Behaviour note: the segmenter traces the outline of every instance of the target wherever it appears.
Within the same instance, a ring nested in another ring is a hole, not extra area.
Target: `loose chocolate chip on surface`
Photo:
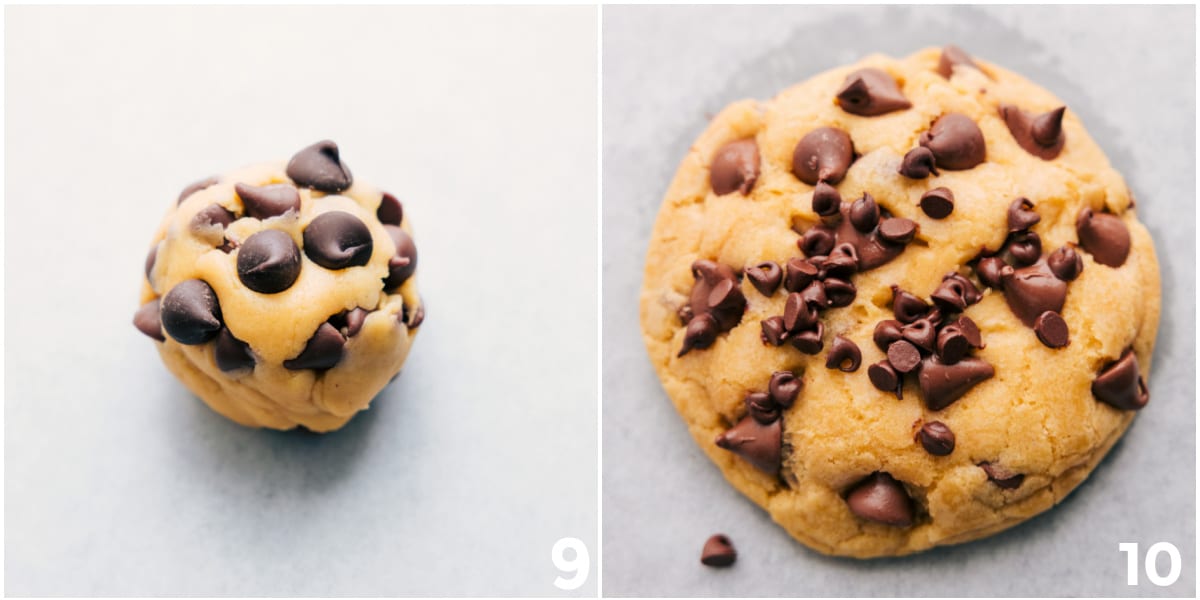
[[[338,364],[343,357],[345,340],[342,334],[328,322],[321,324],[313,335],[308,341],[303,351],[295,358],[284,361],[284,365],[287,369],[294,370],[310,369],[319,370],[329,369]]]
[[[1016,264],[1015,266],[1026,266],[1035,263],[1041,257],[1042,249],[1040,237],[1036,232],[1028,231],[1021,231],[1011,235],[1006,247]]]
[[[1033,327],[1039,316],[1046,311],[1062,312],[1068,285],[1054,275],[1043,260],[1033,265],[1015,270],[1010,267],[1002,269],[1001,279],[1005,298],[1011,310],[1029,327]]]
[[[382,224],[389,225],[400,226],[403,220],[403,208],[401,203],[396,197],[389,193],[383,192],[381,201],[376,213],[377,217]]]
[[[955,445],[955,436],[948,426],[939,421],[932,421],[924,425],[917,434],[917,438],[925,450],[935,456],[947,456],[953,452]]]
[[[1148,403],[1149,395],[1144,379],[1140,374],[1136,354],[1129,349],[1118,360],[1104,367],[1093,382],[1091,389],[1093,397],[1120,410],[1139,410]]]
[[[1096,262],[1113,268],[1120,267],[1125,261],[1131,248],[1131,239],[1127,226],[1119,217],[1106,213],[1096,213],[1089,208],[1084,208],[1079,214],[1076,223],[1076,227],[1080,245],[1083,249],[1091,254]]]
[[[362,221],[347,212],[339,211],[331,211],[319,215],[309,223],[303,234],[304,250],[306,256],[315,263],[325,268],[334,270],[365,265],[369,262],[373,249],[373,241],[370,231]]]
[[[219,369],[224,372],[229,372],[241,369],[254,367],[256,361],[247,344],[233,336],[228,329],[223,327],[216,339],[214,350],[214,359]]]
[[[900,90],[895,79],[884,70],[876,68],[864,68],[849,74],[837,96],[838,103],[845,112],[861,116],[876,116],[910,108],[911,104]]]
[[[839,335],[833,339],[826,361],[826,367],[831,369],[836,368],[844,372],[852,372],[857,371],[861,364],[861,352],[857,345],[851,340],[843,336]]]
[[[193,183],[184,188],[178,197],[177,204],[181,204],[191,195],[196,192],[207,188],[219,183],[219,178],[215,176],[210,177]]]
[[[981,131],[976,123],[968,117],[959,113],[949,113],[938,118],[929,130],[920,136],[920,145],[929,148],[933,153],[936,164],[939,168],[950,170],[966,170],[974,167],[986,160],[986,144]]]
[[[890,344],[887,351],[888,361],[898,373],[907,373],[912,371],[917,368],[921,361],[921,356],[916,346],[907,340],[900,340]]]
[[[161,342],[165,341],[161,326],[159,300],[155,299],[142,305],[135,313],[133,323],[138,330],[149,337]]]
[[[784,408],[790,408],[798,396],[803,386],[803,381],[790,371],[780,371],[772,374],[768,388],[770,397],[775,403]]]
[[[250,236],[239,248],[237,259],[237,269],[239,280],[251,290],[264,294],[272,294],[281,292],[291,287],[299,276],[301,269],[301,259],[299,250],[289,234],[279,230],[262,230]]]
[[[938,73],[947,79],[950,79],[953,73],[953,68],[958,65],[968,66],[979,70],[978,64],[977,66],[968,54],[959,47],[952,45],[948,45],[943,48],[937,69]]]
[[[1065,144],[1066,136],[1062,129],[1062,121],[1066,108],[1064,106],[1039,115],[1034,115],[1012,105],[1003,104],[999,108],[999,113],[1017,144],[1028,153],[1044,160],[1052,160],[1060,154]]]
[[[325,193],[337,193],[350,188],[354,180],[350,171],[341,161],[338,147],[333,141],[323,140],[303,149],[293,156],[286,167],[286,173],[298,186],[311,188]]]
[[[1082,271],[1083,267],[1082,259],[1073,247],[1067,246],[1062,246],[1050,254],[1047,258],[1047,264],[1053,274],[1062,281],[1072,281],[1077,278]]]
[[[987,475],[989,480],[997,486],[1003,489],[1017,489],[1023,482],[1024,478],[1024,474],[1015,474],[1003,467],[986,462],[978,464],[984,470]]]
[[[909,527],[913,521],[913,511],[911,499],[902,485],[886,472],[876,472],[854,486],[845,498],[851,512],[862,519],[898,527]]]
[[[189,279],[179,283],[164,296],[160,309],[163,327],[170,336],[181,344],[196,345],[205,343],[216,337],[223,324],[220,305],[214,290],[204,281],[197,279]]]
[[[947,217],[953,212],[954,206],[954,197],[952,191],[944,187],[938,187],[925,192],[920,199],[920,206],[923,212],[932,219],[943,219]]]
[[[1017,197],[1010,205],[1007,212],[1007,219],[1008,231],[1011,233],[1026,230],[1040,222],[1040,214],[1033,210],[1034,205],[1029,199],[1022,197]]]
[[[282,215],[290,211],[298,215],[301,206],[300,195],[295,187],[289,184],[273,184],[259,187],[240,183],[236,183],[235,190],[242,203],[247,215],[260,220]]]
[[[753,139],[744,139],[727,143],[716,152],[710,167],[710,181],[713,191],[718,195],[724,195],[736,191],[744,196],[749,194],[759,176],[760,160],[757,142]]]
[[[823,181],[819,181],[815,187],[812,198],[812,210],[819,215],[825,217],[829,217],[839,214],[842,201],[842,197],[835,187]]]
[[[1039,340],[1048,347],[1053,348],[1066,347],[1069,343],[1069,333],[1067,325],[1059,313],[1051,311],[1046,311],[1039,316],[1035,322],[1034,329]]]
[[[943,363],[936,355],[926,358],[923,362],[918,376],[918,380],[926,406],[931,410],[942,410],[955,402],[976,385],[994,376],[994,367],[980,358],[967,357],[954,364]]]
[[[823,343],[824,323],[817,322],[814,329],[800,332],[790,336],[789,343],[800,352],[811,355],[817,355],[823,348]]]
[[[966,336],[956,324],[948,324],[940,329],[937,334],[937,354],[942,361],[947,364],[953,364],[964,358],[971,348],[971,344]]]
[[[890,218],[882,220],[878,228],[878,236],[885,241],[893,244],[902,245],[907,244],[914,239],[917,229],[916,223],[909,219],[905,218]]]
[[[880,349],[886,351],[889,346],[894,342],[903,339],[902,324],[899,320],[888,319],[879,322],[876,326],[873,333],[873,340]]]
[[[417,264],[417,249],[411,237],[400,227],[385,224],[384,228],[390,236],[395,247],[395,252],[389,260],[388,266],[390,275],[384,280],[384,290],[391,290],[400,286],[414,274]]]
[[[882,391],[894,393],[900,396],[901,382],[901,377],[886,359],[878,363],[871,365],[868,369],[868,376],[873,385],[878,389]]]
[[[931,175],[937,176],[939,174],[937,170],[934,155],[930,149],[922,146],[918,146],[905,154],[901,162],[898,172],[905,177],[913,179],[924,179]]]
[[[783,279],[783,271],[778,264],[770,261],[766,261],[753,266],[745,268],[744,272],[747,278],[756,290],[763,295],[769,297],[773,294],[780,284]]]
[[[789,260],[786,266],[786,276],[784,282],[785,289],[790,292],[798,292],[803,290],[809,286],[818,276],[818,269],[810,261],[797,257]]]
[[[214,203],[209,205],[195,214],[189,224],[189,228],[193,231],[201,232],[215,227],[224,228],[231,224],[235,219],[235,215],[219,204]]]
[[[908,292],[901,289],[897,286],[893,286],[892,310],[898,321],[905,324],[913,322],[928,313],[930,309],[930,305],[920,298]]]
[[[701,557],[701,563],[707,566],[720,567],[727,567],[733,565],[736,560],[737,555],[736,551],[728,537],[722,534],[717,534],[710,537],[704,545]]]
[[[851,204],[849,211],[849,218],[853,226],[859,231],[865,233],[869,233],[874,230],[880,219],[880,211],[878,205],[872,196],[868,193],[864,193],[863,196]]]
[[[808,133],[798,143],[793,154],[793,172],[797,178],[810,185],[816,185],[820,180],[834,185],[841,181],[854,159],[853,144],[848,134],[843,130],[831,127],[821,127]]]
[[[778,473],[781,463],[781,419],[777,419],[769,424],[761,424],[751,416],[747,415],[731,428],[718,436],[714,442],[718,447],[733,452],[763,472],[774,475]]]

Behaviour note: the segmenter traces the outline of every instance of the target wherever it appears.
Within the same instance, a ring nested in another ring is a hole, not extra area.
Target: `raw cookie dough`
[[[922,50],[902,60],[878,55],[818,75],[766,102],[743,100],[724,108],[691,147],[665,196],[648,249],[640,307],[645,344],[664,387],[696,441],[735,487],[763,508],[796,539],[822,553],[865,558],[909,553],[991,535],[1051,508],[1088,476],[1148,400],[1146,385],[1160,312],[1160,285],[1155,250],[1124,182],[1069,108],[1051,94],[1013,73],[950,48]]]
[[[147,261],[135,326],[153,340],[168,368],[215,411],[245,426],[285,429],[301,426],[318,433],[337,430],[359,411],[399,372],[425,314],[414,279],[418,259],[409,220],[397,198],[353,178],[332,141],[322,141],[298,152],[290,161],[255,165],[195,183],[184,190],[156,233]]]

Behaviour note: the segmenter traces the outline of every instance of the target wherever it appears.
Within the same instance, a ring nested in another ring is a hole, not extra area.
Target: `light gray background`
[[[96,8],[6,9],[6,216],[5,592],[10,595],[557,595],[550,547],[562,536],[580,537],[595,552],[597,538],[596,8],[551,8]],[[418,276],[428,315],[401,376],[343,430],[326,436],[246,430],[212,413],[167,372],[150,342],[131,326],[147,245],[161,216],[187,182],[244,164],[287,156],[325,136],[337,140],[354,174],[398,195],[415,227],[420,256]],[[579,594],[595,594],[596,569]]]
[[[607,7],[604,12],[604,266],[604,590],[607,595],[864,596],[1195,595],[1194,221],[1195,189],[1194,8],[1054,7],[711,7]],[[954,42],[979,56],[1023,73],[1061,97],[1083,120],[1138,197],[1138,213],[1155,237],[1162,269],[1164,307],[1151,380],[1152,402],[1092,477],[1056,509],[989,540],[900,559],[863,562],[823,557],[795,542],[761,510],[733,490],[692,441],[658,383],[640,341],[637,304],[644,252],[660,200],[678,164],[710,116],[732,101],[747,97],[768,98],[791,84],[874,51],[897,55]],[[1117,542],[1139,542],[1143,550],[1160,539],[1175,543],[1182,554],[1183,574],[1172,588],[1156,588],[1142,574],[1140,587],[1125,586],[1125,561]],[[697,560],[706,536],[719,531],[730,535],[739,551],[738,563],[728,571],[703,568]]]

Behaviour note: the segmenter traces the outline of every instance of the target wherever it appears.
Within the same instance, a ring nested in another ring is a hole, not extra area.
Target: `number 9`
[[[582,586],[586,581],[589,575],[590,563],[588,551],[584,543],[579,538],[560,538],[554,545],[551,552],[551,559],[556,568],[565,573],[574,573],[573,577],[567,578],[558,575],[553,582],[556,587],[563,590],[574,590]],[[568,559],[565,555],[566,550],[574,550],[574,558]]]

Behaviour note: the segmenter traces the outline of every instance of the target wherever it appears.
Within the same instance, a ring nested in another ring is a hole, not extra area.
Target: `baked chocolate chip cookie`
[[[333,141],[321,141],[300,151],[287,162],[261,164],[200,181],[185,188],[159,228],[146,260],[140,307],[133,318],[135,327],[153,340],[168,368],[215,411],[245,426],[285,429],[301,426],[318,433],[338,429],[359,411],[399,372],[425,314],[415,283],[417,253],[409,220],[397,198],[354,179]]]
[[[690,148],[666,195],[649,244],[640,308],[644,340],[664,387],[698,443],[736,488],[760,505],[796,539],[823,553],[859,557],[899,555],[988,536],[1051,508],[1088,476],[1148,401],[1147,380],[1160,312],[1159,271],[1151,238],[1139,221],[1127,186],[1069,108],[1044,89],[1013,73],[949,47],[921,51],[899,60],[879,55],[813,77],[766,102],[740,101],[722,110]]]

